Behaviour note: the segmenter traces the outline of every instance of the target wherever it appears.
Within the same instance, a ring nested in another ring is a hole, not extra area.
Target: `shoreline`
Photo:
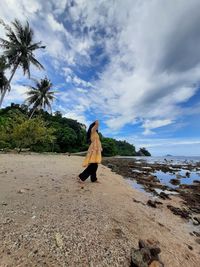
[[[103,164],[108,167],[115,172],[121,175],[126,179],[128,179],[131,181],[135,181],[135,184],[141,185],[142,192],[147,192],[153,195],[163,199],[168,198],[168,195],[176,194],[183,199],[185,204],[191,212],[187,214],[192,216],[192,212],[195,212],[196,214],[200,214],[200,161],[192,162],[190,161],[178,162],[176,160],[172,161],[173,160],[167,161],[164,157],[162,162],[156,161],[154,162],[142,159],[124,158],[107,158],[103,160]],[[200,217],[199,219],[199,225],[200,223]]]
[[[163,203],[156,208],[151,207],[146,204],[150,198],[143,193],[130,187],[121,176],[102,165],[99,166],[98,173],[100,184],[93,184],[88,181],[82,186],[77,183],[76,179],[77,175],[82,169],[81,164],[84,157],[61,155],[49,155],[41,154],[27,155],[9,154],[0,154],[1,169],[0,174],[0,231],[1,241],[0,252],[0,266],[89,266],[130,266],[131,248],[137,248],[139,239],[150,239],[157,240],[161,249],[160,258],[167,267],[190,266],[197,266],[200,261],[200,246],[196,241],[197,237],[191,235],[195,226],[187,224],[185,220],[173,214],[167,207],[172,201],[178,206],[182,205],[179,197],[173,195],[171,200],[162,200]]]

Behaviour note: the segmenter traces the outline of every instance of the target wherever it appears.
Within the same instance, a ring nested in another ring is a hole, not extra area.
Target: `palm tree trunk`
[[[34,107],[32,112],[29,118],[29,121],[31,119],[35,112],[37,108],[37,107],[38,106]]]
[[[38,104],[33,106],[33,110],[29,118],[29,121],[31,119],[37,108],[38,109],[40,110],[42,108],[41,104]]]
[[[7,91],[11,81],[16,71],[19,64],[16,64],[13,70],[9,80],[8,79],[7,85],[6,85],[4,90],[1,95],[0,104],[0,109],[1,107],[1,106]]]

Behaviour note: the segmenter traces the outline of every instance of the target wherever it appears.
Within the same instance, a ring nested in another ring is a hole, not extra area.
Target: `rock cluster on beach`
[[[139,249],[135,249],[135,248],[132,249],[131,258],[131,262],[130,267],[164,267],[164,265],[161,261],[159,257],[160,252],[161,254],[161,250],[158,245],[158,244],[159,243],[154,240],[148,240],[150,239],[145,240],[142,240],[140,239],[138,243],[139,247]]]

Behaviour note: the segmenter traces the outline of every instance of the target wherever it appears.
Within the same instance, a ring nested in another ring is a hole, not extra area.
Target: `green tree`
[[[1,149],[9,148],[10,146],[8,133],[7,135],[7,129],[6,120],[7,119],[0,117],[0,149]]]
[[[27,97],[26,102],[30,108],[31,105],[32,107],[32,112],[30,116],[30,120],[37,109],[39,110],[43,108],[45,109],[46,107],[50,109],[50,110],[52,114],[51,103],[55,97],[54,98],[55,91],[51,91],[52,86],[53,86],[51,82],[48,78],[44,77],[46,78],[39,80],[41,81],[35,81],[35,88],[34,86],[30,86],[28,92],[27,91],[28,99]]]
[[[53,134],[54,133],[54,129],[47,127],[44,121],[40,118],[36,118],[31,120],[27,120],[20,124],[15,127],[12,134],[12,137],[15,141],[15,143],[20,153],[22,148],[29,148],[40,143],[47,143],[45,142],[53,143],[53,142],[55,138]]]
[[[3,117],[2,114],[1,114],[3,110],[0,111],[0,147],[1,149],[14,148],[15,146],[15,141],[12,135],[14,130],[16,126],[21,124],[22,123],[27,119],[26,115],[22,114],[18,109],[8,109],[6,113]]]
[[[9,89],[10,84],[13,77],[18,67],[22,67],[24,74],[28,73],[27,74],[30,79],[30,65],[32,64],[38,68],[43,69],[43,67],[39,61],[35,58],[34,53],[37,50],[46,47],[41,46],[41,42],[33,42],[33,38],[34,34],[32,29],[30,27],[28,22],[23,26],[19,20],[15,19],[12,23],[12,27],[4,23],[4,21],[0,19],[0,24],[3,25],[6,31],[6,35],[7,39],[0,38],[0,45],[3,49],[4,56],[7,58],[8,64],[11,69],[11,75],[5,87],[1,94],[0,103],[0,108],[6,93]]]
[[[135,156],[136,154],[135,147],[131,144],[127,143],[129,142],[123,141],[119,141],[115,140],[115,141],[117,148],[117,154],[123,156]]]
[[[59,143],[59,152],[73,152],[75,149],[76,144],[77,140],[77,136],[75,131],[71,128],[67,127],[62,127],[64,128],[59,128],[56,133],[57,143],[58,145]]]
[[[117,155],[117,149],[116,144],[114,140],[115,139],[109,138],[107,138],[103,137],[102,142],[103,152],[103,156],[113,156]]]
[[[137,153],[138,156],[151,156],[150,152],[145,148],[143,147],[142,149],[141,147]]]

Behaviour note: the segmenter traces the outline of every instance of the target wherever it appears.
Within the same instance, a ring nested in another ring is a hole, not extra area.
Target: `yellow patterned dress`
[[[99,136],[97,132],[96,131],[92,131],[91,134],[91,143],[88,149],[88,151],[83,163],[83,167],[87,167],[90,163],[101,163],[102,158],[101,154],[102,148]]]

